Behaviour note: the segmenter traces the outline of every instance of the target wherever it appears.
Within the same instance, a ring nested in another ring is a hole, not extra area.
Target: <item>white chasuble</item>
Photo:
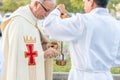
[[[3,24],[4,26],[2,27],[3,35],[3,45],[5,56],[5,62],[4,75],[1,80],[46,80],[45,74],[49,75],[49,79],[48,80],[51,80],[52,76],[50,73],[50,75],[46,73],[45,72],[45,67],[46,65],[44,63],[44,55],[43,50],[41,44],[41,38],[38,29],[35,27],[37,20],[33,15],[29,8],[29,6],[25,6],[25,7],[20,8],[16,11],[13,14],[8,20],[8,22],[4,22],[7,24]],[[52,70],[51,68],[50,71]]]

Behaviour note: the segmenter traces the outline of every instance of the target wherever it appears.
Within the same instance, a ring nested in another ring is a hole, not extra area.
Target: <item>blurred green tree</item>
[[[82,7],[84,7],[83,0],[57,0],[57,2],[56,0],[57,4],[64,3],[66,7],[66,9],[70,12],[84,12],[84,8]],[[116,10],[115,6],[120,3],[120,0],[110,0],[108,5],[108,9],[111,10],[111,9],[115,11],[116,11]]]
[[[114,11],[116,13],[118,11],[116,7],[119,3],[120,5],[120,0],[110,0],[108,7],[110,12]],[[115,15],[116,15],[116,14],[115,13]]]
[[[19,7],[27,4],[31,1],[29,0],[3,0],[3,6],[0,7],[0,11],[8,12],[12,12],[18,8]]]
[[[66,8],[69,12],[76,12],[74,13],[79,12],[83,12],[84,11],[83,8],[83,0],[56,0],[57,4],[62,4],[60,3],[65,4]]]
[[[0,7],[0,11],[9,12],[10,11],[11,12],[15,10],[19,7],[27,4],[30,3],[31,0],[2,0],[3,2],[3,6]],[[70,12],[75,12],[73,13],[80,12],[84,12],[83,4],[83,0],[56,0],[57,4],[63,3],[64,5],[65,3],[66,9]],[[120,4],[120,1],[118,0],[110,0],[108,7],[110,9],[112,9],[116,11],[115,5],[116,6],[119,2]]]

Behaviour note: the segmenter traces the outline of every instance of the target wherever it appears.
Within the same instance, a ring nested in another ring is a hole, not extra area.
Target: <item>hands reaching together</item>
[[[59,52],[57,50],[58,46],[57,42],[50,42],[52,43],[47,43],[46,46],[47,47],[45,51],[44,49],[44,57],[47,58],[51,58],[55,57],[59,55]]]
[[[47,58],[52,58],[58,56],[59,52],[55,49],[50,47],[49,49],[48,47],[48,49],[44,51],[44,57]]]

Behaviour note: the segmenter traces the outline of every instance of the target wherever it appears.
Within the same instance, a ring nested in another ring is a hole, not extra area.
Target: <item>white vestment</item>
[[[45,20],[43,25],[45,28],[46,33],[48,34],[54,39],[61,41],[70,41],[70,52],[71,62],[72,66],[70,71],[68,80],[113,80],[112,76],[110,72],[110,68],[114,66],[120,66],[120,23],[115,19],[111,16],[105,8],[96,8],[89,13],[83,14],[76,14],[76,15],[69,18],[63,19],[60,18],[60,11],[57,9],[56,9],[52,12],[50,14]]]
[[[24,7],[21,7],[13,13],[9,19],[5,21],[2,25],[3,39],[2,37],[3,42],[3,46],[5,57],[5,62],[4,75],[1,80],[52,80],[51,67],[51,65],[47,66],[44,63],[44,54],[41,43],[41,39],[43,36],[41,37],[42,34],[39,31],[36,25],[38,20],[35,18],[30,9],[28,5]],[[46,59],[47,62],[48,60],[47,64],[50,64],[51,58],[50,60]],[[47,68],[48,69],[47,73],[46,73],[45,69]],[[47,76],[45,75],[47,74]],[[47,79],[48,78],[50,79]]]
[[[0,78],[3,72],[3,70],[4,58],[2,48],[2,41],[0,36]]]

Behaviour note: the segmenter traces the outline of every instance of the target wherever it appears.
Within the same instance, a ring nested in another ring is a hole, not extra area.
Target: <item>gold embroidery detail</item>
[[[24,42],[27,43],[36,43],[36,38],[32,38],[30,35],[30,37],[26,36],[26,38],[24,35]]]

